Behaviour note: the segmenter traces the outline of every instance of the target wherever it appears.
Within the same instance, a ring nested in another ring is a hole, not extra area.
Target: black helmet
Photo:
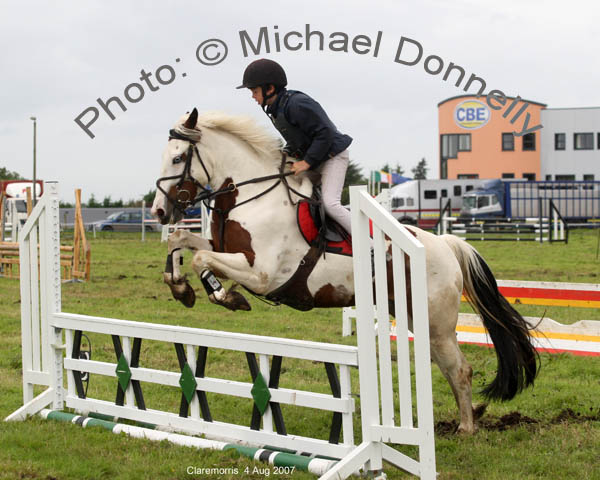
[[[265,85],[273,84],[277,90],[286,86],[287,84],[287,80],[285,72],[281,66],[275,61],[267,59],[260,59],[254,61],[248,65],[244,72],[242,85],[235,87],[239,89],[244,88],[253,88]]]

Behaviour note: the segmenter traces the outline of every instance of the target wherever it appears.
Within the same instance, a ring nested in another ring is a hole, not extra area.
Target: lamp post
[[[33,189],[33,206],[37,205],[36,204],[36,117],[33,116],[29,118],[33,121],[33,186],[32,191]]]

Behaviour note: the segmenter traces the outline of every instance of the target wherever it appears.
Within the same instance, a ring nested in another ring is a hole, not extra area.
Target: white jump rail
[[[22,420],[47,408],[60,411],[66,406],[80,413],[93,413],[137,421],[239,443],[267,445],[341,460],[327,462],[327,472],[319,471],[323,479],[343,479],[361,470],[382,478],[383,460],[424,479],[432,480],[436,477],[432,403],[425,261],[424,247],[369,196],[365,187],[351,187],[357,326],[358,347],[122,320],[62,312],[60,274],[58,184],[47,182],[45,193],[20,233],[22,338],[23,342],[23,405],[5,420]],[[201,349],[216,348],[242,352],[257,359],[253,378],[261,376],[268,385],[276,357],[294,358],[325,363],[328,375],[336,376],[339,365],[339,387],[332,387],[332,395],[266,385],[270,399],[255,428],[215,421],[208,417],[201,395],[209,392],[253,399],[255,409],[258,404],[253,391],[257,384],[206,377],[198,368]],[[332,412],[340,416],[337,442],[289,434],[281,434],[274,405],[288,404]],[[135,357],[143,339],[172,343],[178,351],[182,373],[141,367]],[[140,381],[179,388],[188,399],[182,414],[146,409],[141,394]],[[81,358],[78,349],[82,332],[110,335],[122,349],[119,364]],[[81,373],[114,377],[121,385],[123,368],[132,374],[121,388],[123,397],[115,402],[87,397],[81,387]],[[393,381],[386,279],[386,249],[392,250],[395,285],[397,352],[398,383]],[[414,354],[416,415],[413,419],[413,397],[404,270],[405,253],[410,261],[414,323]],[[358,367],[363,442],[355,446],[352,416],[356,401],[352,398],[350,368]],[[418,461],[401,453],[385,443],[416,445],[419,450]],[[371,244],[375,253],[375,299],[373,292],[370,252]],[[48,387],[34,398],[35,385]],[[63,376],[66,372],[67,388],[63,388]],[[191,381],[194,386],[185,388],[182,384]]]
[[[210,227],[211,217],[210,213],[204,203],[201,204],[201,214],[200,219],[182,219],[179,223],[175,224],[164,225],[162,231],[161,238],[161,242],[167,241],[169,235],[179,229],[184,229],[188,230],[197,229],[201,230],[200,234],[204,238],[210,239],[211,237]]]

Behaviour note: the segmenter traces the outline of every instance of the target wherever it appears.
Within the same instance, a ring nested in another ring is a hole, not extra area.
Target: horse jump
[[[45,194],[24,227],[20,243],[23,271],[21,282],[24,405],[6,419],[21,420],[50,406],[54,411],[66,407],[85,412],[149,423],[190,433],[230,439],[235,443],[266,445],[340,459],[326,464],[319,472],[323,479],[346,478],[361,469],[377,475],[383,468],[383,460],[427,480],[436,477],[433,426],[425,254],[423,246],[372,199],[363,187],[352,187],[352,213],[356,231],[364,233],[354,237],[354,262],[357,273],[356,297],[358,340],[356,347],[97,317],[62,312],[59,253],[58,184],[48,183]],[[283,358],[294,358],[323,363],[332,389],[332,395],[278,387]],[[396,315],[399,382],[393,381],[387,305],[385,252],[389,241],[394,251],[394,268],[401,273],[396,280],[403,282],[405,261],[411,270],[412,294],[399,285],[396,305],[405,315]],[[332,412],[329,441],[300,436],[286,431],[280,404],[289,404]],[[208,349],[215,348],[241,352],[246,355],[253,382],[227,382],[204,375]],[[206,392],[231,395],[249,399],[254,407],[249,427],[217,421],[213,418]],[[174,345],[182,374],[144,367],[139,363],[142,344],[147,340],[167,342]],[[181,407],[178,414],[147,408],[141,381],[169,386],[181,390]],[[110,363],[80,358],[82,332],[111,336],[118,362]],[[82,378],[85,373],[113,377],[118,386],[115,402],[87,397]],[[355,401],[351,394],[350,368],[359,367],[359,376],[362,441],[355,445],[352,414],[355,409]],[[373,227],[377,300],[386,299],[377,308],[378,331],[376,340],[373,314],[375,304],[371,290],[369,221]],[[402,333],[409,331],[406,304],[413,304],[415,346],[414,361],[415,373],[413,390],[408,340]],[[420,449],[417,461],[388,446],[384,442],[415,445]],[[46,390],[36,397],[32,396],[34,385],[47,386]],[[416,399],[416,423],[413,417],[413,392]],[[63,375],[66,371],[68,388],[63,389]],[[144,431],[131,429],[132,434],[145,435]],[[39,275],[37,264],[39,239]]]

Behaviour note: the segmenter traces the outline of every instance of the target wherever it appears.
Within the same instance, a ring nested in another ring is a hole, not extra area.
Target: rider
[[[319,103],[307,95],[299,91],[285,89],[287,82],[285,71],[277,62],[267,59],[261,59],[251,62],[244,71],[243,82],[238,88],[247,88],[251,90],[252,96],[261,106],[286,141],[284,152],[298,160],[290,167],[295,176],[309,169],[321,173],[322,195],[325,212],[336,221],[350,234],[351,228],[351,219],[350,212],[342,206],[340,200],[349,161],[348,147],[352,141],[351,137],[339,132]]]

